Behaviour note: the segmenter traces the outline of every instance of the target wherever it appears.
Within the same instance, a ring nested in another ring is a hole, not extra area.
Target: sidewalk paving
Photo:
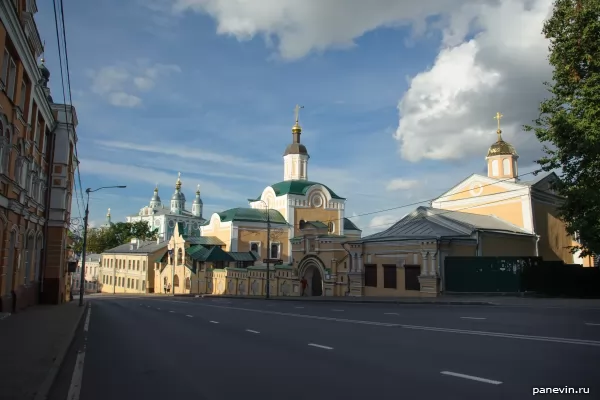
[[[79,307],[77,300],[61,305],[45,305],[35,306],[0,320],[0,361],[0,375],[2,379],[0,386],[0,397],[4,400],[40,400],[45,399],[52,385],[84,314],[86,306]]]

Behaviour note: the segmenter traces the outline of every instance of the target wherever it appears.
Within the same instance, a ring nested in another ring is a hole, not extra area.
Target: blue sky
[[[73,101],[79,116],[78,136],[83,188],[126,184],[128,189],[98,192],[91,196],[90,221],[99,225],[110,206],[114,220],[122,220],[148,203],[157,182],[164,202],[171,197],[178,171],[182,173],[183,189],[191,205],[196,185],[200,183],[206,216],[228,208],[247,206],[247,198],[257,196],[267,185],[283,180],[283,151],[291,139],[294,104],[301,104],[302,141],[310,151],[309,178],[326,184],[347,199],[347,215],[359,215],[432,198],[470,174],[483,172],[486,148],[495,140],[495,112],[503,111],[505,137],[519,150],[521,171],[531,170],[532,161],[539,153],[540,145],[520,128],[535,118],[539,101],[545,96],[541,83],[549,72],[540,26],[550,7],[550,0],[459,1],[452,7],[425,0],[416,4],[410,1],[373,0],[367,7],[361,2],[268,0],[252,3],[233,0],[106,0],[93,3],[64,0]],[[52,73],[50,84],[55,101],[62,101],[54,18],[51,2],[38,1],[37,25],[46,44],[46,62]],[[415,207],[406,208],[353,218],[366,233],[383,229]]]

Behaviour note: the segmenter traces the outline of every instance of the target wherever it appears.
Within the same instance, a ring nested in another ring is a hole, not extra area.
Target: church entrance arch
[[[306,279],[307,285],[304,296],[323,296],[324,291],[323,286],[324,269],[320,261],[320,260],[310,257],[301,262],[298,270],[300,279]]]

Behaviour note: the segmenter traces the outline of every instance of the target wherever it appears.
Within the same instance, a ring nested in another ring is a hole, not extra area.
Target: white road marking
[[[342,312],[345,310],[339,309],[333,309],[331,311],[338,312]]]
[[[502,382],[500,381],[492,380],[484,378],[468,375],[446,371],[441,371],[441,374],[451,376],[467,379],[485,383],[496,385],[502,384]]]
[[[446,328],[388,323],[373,321],[355,320],[331,317],[327,317],[265,310],[236,307],[230,307],[214,305],[194,303],[184,301],[153,299],[155,301],[171,302],[181,304],[186,304],[192,306],[208,307],[260,313],[265,314],[285,316],[346,323],[387,327],[396,327],[400,328],[418,330],[447,333],[463,334],[472,335],[536,341],[593,346],[600,347],[600,341],[554,337],[550,337],[496,332]]]
[[[210,321],[210,323],[217,324],[220,322],[214,321]]]
[[[157,308],[157,310],[161,310],[161,308]]]
[[[171,310],[168,312],[172,313],[176,312]]]
[[[85,356],[87,337],[87,333],[89,329],[90,318],[91,314],[91,309],[92,308],[88,307],[86,318],[84,325],[84,341],[83,350],[78,352],[76,360],[76,364],[73,372],[72,377],[67,396],[67,400],[78,400],[80,396],[81,387],[83,375]]]
[[[389,312],[391,313],[383,313],[386,315],[400,315],[397,313]]]
[[[85,322],[84,323],[84,332],[88,332],[89,328],[90,319],[91,313],[91,308],[88,308],[88,310]]]
[[[307,344],[310,346],[319,348],[329,350],[333,350],[333,348],[328,346],[321,345],[312,343]]]
[[[246,329],[246,331],[252,333],[259,334],[260,332],[254,330]]]
[[[191,315],[186,315],[186,317],[193,318],[193,316]]]
[[[600,323],[585,323],[585,325],[592,326],[600,326]]]
[[[294,307],[297,309],[304,309],[304,307]]]
[[[461,319],[478,320],[484,320],[487,318],[481,317],[460,317]]]

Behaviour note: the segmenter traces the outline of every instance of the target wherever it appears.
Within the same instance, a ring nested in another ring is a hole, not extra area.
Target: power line
[[[72,116],[70,122],[67,116],[69,115],[66,104],[67,98],[65,87],[64,69],[62,59],[62,53],[60,35],[59,22],[57,10],[58,5],[56,0],[53,0],[53,7],[55,23],[55,27],[59,59],[59,63],[63,96],[63,102],[67,128],[68,132],[71,125],[73,125]],[[81,219],[81,206],[79,200],[80,195],[83,203],[84,200],[79,170],[79,159],[77,155],[77,144],[75,140],[74,146],[76,161],[76,168],[77,182],[74,182],[75,196],[79,215]],[[63,36],[65,51],[65,61],[67,72],[67,80],[69,83],[69,102],[71,98],[70,78],[69,74],[68,59],[66,47],[66,38],[64,35],[65,30],[63,24]],[[61,7],[60,12],[63,16],[62,20],[64,25],[64,14]],[[79,191],[76,189],[79,185]],[[70,103],[71,107],[72,109],[72,103]]]
[[[417,205],[452,196],[463,193],[471,192],[471,189],[461,191],[443,196],[411,203],[401,205],[386,209],[363,213],[343,218],[356,218],[361,216],[372,215]],[[456,210],[446,210],[446,212],[436,214],[438,215],[442,215],[447,213],[456,212],[467,209],[484,205],[496,203],[519,197],[521,196],[516,196],[511,198],[485,203],[480,203],[476,205]],[[495,185],[499,183],[513,180],[515,178],[508,178],[506,179],[500,180],[487,184],[481,186],[481,188]],[[542,170],[537,170],[528,173],[522,174],[516,177],[521,177],[533,174],[536,175]],[[503,193],[509,193],[523,190],[523,187],[502,192]],[[320,221],[324,223],[333,222],[339,222],[344,219],[330,219],[332,220]],[[370,227],[388,226],[393,225],[399,221]],[[299,228],[299,225],[293,224],[285,226],[287,227],[294,227],[294,229]],[[483,195],[478,198],[497,195],[498,193]],[[240,238],[245,237],[245,235],[241,235]]]

